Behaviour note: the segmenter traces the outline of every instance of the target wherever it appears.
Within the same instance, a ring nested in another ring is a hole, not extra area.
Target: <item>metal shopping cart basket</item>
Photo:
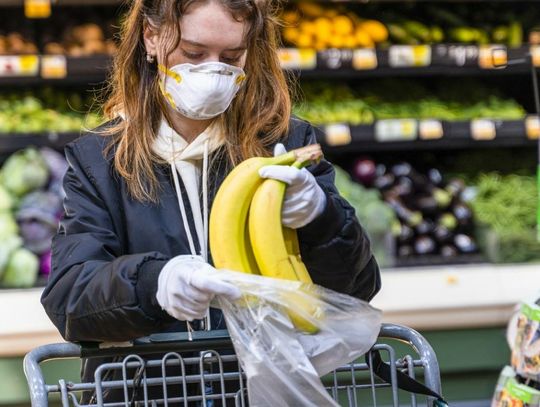
[[[71,343],[44,345],[29,352],[24,359],[24,370],[28,381],[32,407],[48,407],[50,398],[59,398],[62,406],[102,406],[106,407],[155,406],[197,406],[206,407],[229,406],[248,406],[248,401],[245,376],[232,350],[232,345],[226,331],[196,332],[191,342],[184,333],[154,335],[138,340],[128,347],[86,347]],[[421,401],[429,406],[438,405],[436,399],[429,396],[422,399],[415,395],[401,392],[398,387],[407,388],[407,381],[421,374],[426,388],[436,393],[441,393],[439,368],[435,353],[429,343],[417,332],[407,327],[383,323],[376,345],[362,359],[341,367],[322,378],[323,383],[333,398],[342,406],[415,406]],[[55,384],[46,384],[40,366],[41,362],[61,358],[90,358],[98,356],[114,356],[114,361],[102,364],[96,369],[93,382],[72,383],[61,379]],[[406,354],[397,355],[393,345],[384,342],[388,340],[397,340],[408,345]],[[109,391],[115,391],[122,396],[118,402],[108,402],[105,397]],[[92,393],[91,401],[81,403],[81,394],[86,391]],[[151,396],[159,390],[157,399]],[[413,355],[407,353],[413,349]],[[377,375],[386,378],[381,380]]]

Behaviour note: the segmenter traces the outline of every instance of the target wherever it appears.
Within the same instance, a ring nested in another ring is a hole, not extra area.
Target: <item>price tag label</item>
[[[443,128],[442,123],[438,120],[433,120],[421,120],[419,124],[419,135],[420,139],[427,140],[432,140],[439,139],[443,137]]]
[[[337,146],[341,146],[350,144],[352,140],[351,133],[349,125],[345,124],[333,124],[325,126],[325,140],[327,145],[332,147]]]
[[[456,45],[438,44],[433,47],[433,53],[432,58],[434,64],[446,66],[457,66],[461,67],[466,66],[478,66],[479,48],[474,45]]]
[[[528,116],[525,120],[526,133],[528,138],[529,139],[534,140],[538,140],[540,137],[540,120],[538,116],[534,115],[535,116]]]
[[[329,49],[319,52],[318,58],[319,57],[318,67],[322,69],[333,69],[350,68],[352,64],[353,56],[353,51],[349,49]]]
[[[302,69],[306,70],[315,69],[317,64],[317,55],[316,50],[310,49],[283,48],[278,51],[279,60],[283,69]]]
[[[508,61],[507,50],[506,46],[502,45],[484,45],[480,46],[479,53],[479,57],[478,61],[481,68],[486,69],[491,69],[502,68],[506,67]]]
[[[400,45],[389,47],[389,65],[392,67],[423,67],[431,65],[431,47],[428,45],[418,45],[414,46]]]
[[[375,123],[375,139],[379,142],[411,141],[416,139],[418,134],[418,122],[413,119],[394,119],[390,120],[380,120]]]
[[[471,134],[473,139],[479,141],[491,140],[495,139],[496,135],[496,127],[494,122],[490,120],[486,119],[476,119],[471,121]]]
[[[378,64],[376,53],[375,49],[371,48],[366,48],[362,49],[358,49],[354,50],[353,57],[353,68],[357,70],[369,70],[377,68]]]
[[[540,45],[533,45],[530,47],[530,51],[532,58],[534,66],[539,67],[540,65]]]
[[[46,18],[50,17],[51,13],[51,0],[24,0],[24,10],[26,18],[37,19],[42,18]]]
[[[65,78],[67,75],[67,63],[65,55],[49,55],[41,57],[41,77],[51,79],[60,78]]]
[[[39,59],[37,55],[25,55],[21,56],[0,56],[0,77],[30,76],[37,76],[39,67]]]

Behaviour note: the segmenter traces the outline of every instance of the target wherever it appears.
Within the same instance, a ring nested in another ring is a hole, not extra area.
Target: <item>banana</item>
[[[268,178],[258,188],[252,197],[248,220],[249,224],[249,234],[253,251],[260,273],[264,276],[308,283],[312,282],[306,267],[301,260],[296,231],[281,227],[281,210],[286,188],[286,183]],[[320,317],[320,311],[307,302],[300,292],[300,295],[288,294],[284,299],[289,305],[289,315],[294,324],[298,329],[310,333],[317,333],[317,327],[293,311],[295,309],[301,309],[314,317]],[[320,158],[320,154],[294,162],[294,166],[300,167],[313,160]]]
[[[259,177],[258,170],[265,165],[290,165],[301,157],[312,154],[313,150],[320,150],[320,146],[309,145],[276,157],[255,157],[244,161],[234,168],[225,179],[219,189],[214,200],[210,214],[209,227],[209,243],[214,265],[218,268],[222,268],[249,273],[258,273],[256,263],[253,257],[247,233],[247,219],[250,203],[255,192],[263,180]]]
[[[290,261],[294,269],[297,279],[298,280],[304,283],[313,284],[312,280],[306,267],[301,258],[297,233],[294,229],[283,227],[283,237],[289,258]]]

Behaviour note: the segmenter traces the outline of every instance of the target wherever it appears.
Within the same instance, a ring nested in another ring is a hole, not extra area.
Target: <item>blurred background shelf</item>
[[[526,120],[513,120],[509,121],[484,119],[475,122],[480,124],[476,128],[473,121],[458,121],[454,122],[433,120],[396,119],[394,120],[386,120],[386,132],[377,129],[377,123],[370,125],[350,125],[344,124],[320,126],[319,141],[329,153],[334,154],[343,152],[355,153],[403,151],[471,149],[517,147],[523,147],[534,148],[538,141],[533,138],[529,138],[526,134],[537,130],[528,129]],[[427,123],[432,129],[435,125],[435,139],[428,139],[429,135],[422,135],[422,123]],[[487,139],[482,139],[481,132],[487,126]]]

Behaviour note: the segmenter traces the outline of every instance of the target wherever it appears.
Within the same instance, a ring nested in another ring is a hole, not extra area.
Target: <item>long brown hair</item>
[[[143,35],[146,24],[167,31],[162,34],[171,37],[169,55],[180,43],[179,20],[190,6],[197,2],[213,0],[134,0],[122,23],[120,45],[114,60],[112,75],[108,87],[109,97],[104,106],[105,115],[112,119],[122,113],[123,118],[100,132],[114,137],[114,166],[119,175],[125,179],[130,193],[135,200],[158,202],[159,183],[155,173],[155,164],[161,160],[152,152],[152,146],[160,120],[166,109],[159,85],[156,64],[147,63]],[[268,148],[288,132],[291,104],[287,81],[279,63],[277,52],[279,38],[278,34],[277,5],[273,5],[271,0],[217,0],[238,20],[248,22],[247,42],[246,81],[229,108],[220,118],[225,134],[225,155],[232,165],[254,156],[265,156],[269,154]]]

